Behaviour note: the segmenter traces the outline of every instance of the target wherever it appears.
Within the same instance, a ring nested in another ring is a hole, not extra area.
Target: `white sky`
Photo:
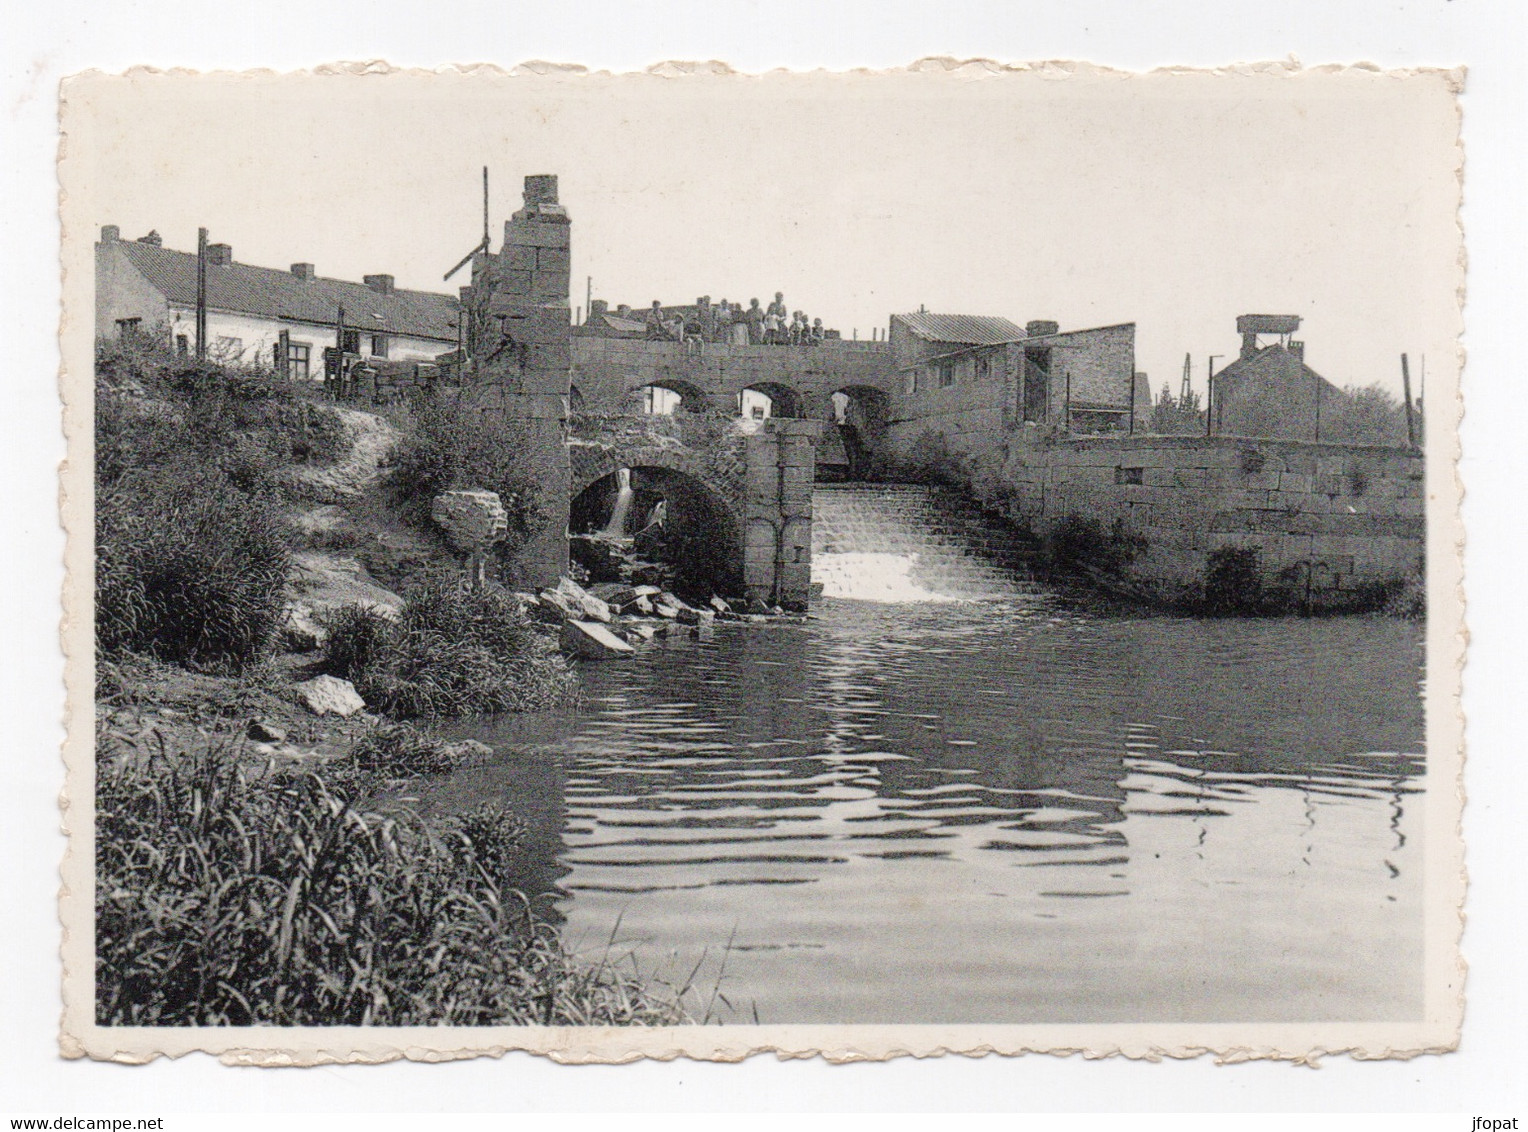
[[[574,223],[573,305],[584,305],[586,276],[610,303],[691,302],[699,293],[739,301],[784,290],[788,305],[865,338],[894,311],[914,309],[1056,319],[1066,328],[1137,321],[1137,367],[1177,387],[1185,351],[1193,354],[1194,385],[1202,389],[1205,355],[1235,356],[1238,313],[1299,313],[1309,362],[1337,384],[1382,383],[1398,392],[1400,352],[1435,374],[1454,363],[1455,115],[1445,81],[1372,75],[1064,77],[1051,73],[962,81],[943,75],[549,79],[398,76],[210,79],[141,76],[66,94],[82,110],[67,151],[78,159],[94,225],[118,223],[128,239],[157,228],[168,246],[193,250],[199,223],[243,262],[280,267],[303,259],[342,279],[390,271],[405,288],[451,290],[440,278],[480,237],[480,167],[490,165],[495,246],[527,173],[556,172]]]

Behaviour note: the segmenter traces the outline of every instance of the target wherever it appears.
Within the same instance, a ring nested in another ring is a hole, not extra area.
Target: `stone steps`
[[[1034,548],[1024,537],[985,515],[974,503],[950,489],[910,484],[819,484],[813,495],[813,577],[823,583],[829,596],[864,596],[884,600],[927,600],[931,598],[982,598],[1012,596],[1029,591],[1027,568],[1033,559]]]

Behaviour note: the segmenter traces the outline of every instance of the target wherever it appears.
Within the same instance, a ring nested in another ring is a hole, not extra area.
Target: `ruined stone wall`
[[[698,353],[679,343],[575,335],[571,341],[572,382],[583,410],[593,412],[640,412],[640,388],[656,383],[705,400],[706,407],[723,414],[736,414],[739,394],[744,388],[770,383],[786,386],[802,399],[804,416],[826,420],[830,395],[849,385],[890,389],[894,383],[888,345],[881,343],[830,340],[816,346],[702,344]]]
[[[501,252],[474,256],[471,286],[463,289],[463,306],[468,312],[473,373],[461,392],[464,411],[478,411],[491,420],[517,423],[516,434],[535,463],[549,519],[520,553],[519,564],[528,585],[553,585],[568,567],[567,530],[570,476],[566,436],[570,364],[570,322],[569,297],[571,226],[567,212],[557,201],[557,177],[539,174],[525,178],[524,205],[505,224]]]
[[[1191,597],[1202,588],[1212,553],[1228,549],[1255,551],[1258,570],[1265,586],[1311,586],[1316,598],[1354,593],[1363,587],[1420,577],[1425,531],[1424,457],[1418,452],[1396,448],[1319,444],[1284,440],[1136,436],[1012,444],[1000,459],[988,460],[972,486],[1044,536],[1074,516],[1092,521],[1146,543],[1128,573],[1166,597]]]

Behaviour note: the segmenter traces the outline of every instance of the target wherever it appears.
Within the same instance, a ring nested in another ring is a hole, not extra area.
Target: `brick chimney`
[[[392,274],[372,274],[363,276],[363,281],[367,287],[379,294],[390,295],[395,292],[395,280]]]
[[[137,242],[157,247],[162,246],[162,238],[156,230],[152,230],[144,236],[138,238]]]
[[[120,229],[119,225],[109,224],[102,226],[100,236],[100,242],[104,244],[109,243],[116,243],[120,241]]]
[[[229,266],[233,263],[231,245],[224,243],[207,245],[207,263],[212,266]],[[157,234],[150,233],[156,237],[155,241],[157,244]]]
[[[587,322],[592,323],[597,319],[601,318],[608,313],[608,301],[601,299],[595,299],[591,301]]]
[[[307,281],[315,279],[315,264],[307,262],[299,262],[291,264],[290,269],[291,274],[300,279]]]
[[[1303,363],[1305,352],[1305,343],[1302,341],[1293,341],[1289,341],[1288,350],[1290,354]]]
[[[1055,335],[1059,332],[1059,323],[1051,320],[1031,320],[1026,325],[1026,336],[1031,338]]]

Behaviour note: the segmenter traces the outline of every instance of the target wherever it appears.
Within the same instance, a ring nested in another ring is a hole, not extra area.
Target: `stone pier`
[[[519,584],[530,586],[552,585],[568,568],[567,528],[570,481],[567,428],[571,360],[569,298],[571,227],[567,211],[559,202],[556,175],[526,176],[522,207],[505,223],[503,244],[497,255],[485,250],[473,258],[471,286],[463,289],[463,306],[469,317],[469,349],[473,362],[471,385],[464,392],[464,408],[479,411],[504,429],[506,443],[522,446],[534,462],[545,520],[518,557],[522,574]]]
[[[815,444],[822,425],[814,421],[772,418],[746,439],[743,570],[745,591],[750,599],[777,602],[786,609],[805,610],[810,595],[812,503],[815,469]]]

